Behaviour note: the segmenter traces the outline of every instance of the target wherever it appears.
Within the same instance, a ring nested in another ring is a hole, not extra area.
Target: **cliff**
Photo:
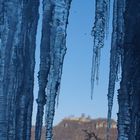
[[[66,118],[62,120],[59,124],[55,126],[53,132],[54,130],[54,136],[53,140],[87,140],[91,139],[92,140],[105,140],[106,130],[107,124],[107,120],[105,119],[95,119],[85,118],[79,117],[81,118],[76,118],[72,117],[74,118]],[[116,140],[117,138],[117,126],[115,121],[113,120],[111,120],[110,140]],[[43,126],[42,133],[42,139],[40,140],[45,140],[45,129]],[[32,129],[32,140],[34,139],[34,126]]]

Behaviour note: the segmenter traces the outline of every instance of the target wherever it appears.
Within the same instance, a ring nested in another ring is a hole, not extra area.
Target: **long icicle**
[[[107,134],[106,139],[108,140],[109,138],[109,131],[111,123],[111,117],[112,111],[113,101],[115,86],[115,82],[117,74],[117,64],[116,62],[117,58],[116,54],[117,50],[117,41],[116,43],[117,39],[116,41],[117,35],[117,0],[114,0],[113,11],[113,29],[112,38],[111,45],[110,60],[110,69],[109,78],[108,93],[108,118],[107,116],[108,120]]]
[[[63,61],[66,51],[66,30],[68,22],[69,11],[71,2],[71,0],[63,0],[61,1],[57,0],[55,1],[54,2],[54,8],[52,20],[51,35],[50,39],[51,41],[50,47],[51,65],[48,82],[49,82],[48,85],[47,89],[48,89],[47,95],[46,112],[46,119],[45,117],[46,123],[46,140],[51,140],[52,138],[53,121],[54,117],[55,109],[55,104],[56,98],[58,95],[59,90],[60,86],[61,77],[62,73]]]
[[[114,94],[115,90],[115,85],[116,81],[118,78],[118,73],[120,68],[121,62],[123,55],[123,51],[122,47],[124,35],[123,33],[124,27],[124,23],[123,16],[125,5],[125,0],[114,0],[113,10],[113,27],[112,40],[111,44],[110,61],[110,70],[109,77],[108,94],[108,119],[107,136],[107,140],[109,139],[109,133],[111,122],[111,118],[113,103]]]
[[[3,140],[7,139],[7,126],[6,111],[5,113],[6,107],[6,94],[4,94],[4,90],[3,86],[5,77],[4,73],[6,72],[4,71],[5,65],[5,55],[6,41],[8,37],[8,28],[5,24],[5,18],[7,18],[7,16],[4,11],[5,7],[5,2],[6,1],[2,0],[0,2],[0,136],[1,140]]]
[[[38,106],[37,111],[36,121],[35,136],[35,140],[40,140],[41,138],[41,133],[43,121],[44,107],[44,106],[46,103],[46,94],[45,92],[47,84],[49,72],[50,70],[50,40],[51,28],[52,16],[53,6],[50,0],[43,0],[43,9],[42,30],[42,34],[40,50],[40,68],[38,77],[39,85],[39,89],[37,102]]]
[[[38,18],[38,0],[33,3],[32,4],[32,0],[28,1],[20,1],[16,0],[6,1],[2,0],[0,3],[0,61],[0,104],[1,108],[0,112],[0,140],[24,139],[29,140],[31,132],[31,123],[33,96],[33,86],[34,62],[35,40],[36,30]]]
[[[94,38],[93,55],[92,61],[91,82],[91,100],[93,97],[93,93],[95,80],[97,80],[98,83],[99,75],[100,58],[101,52],[101,48],[103,48],[104,44],[105,33],[107,37],[108,28],[107,30],[109,23],[109,18],[110,0],[96,0],[95,9],[95,19],[94,26],[92,31],[92,35]]]

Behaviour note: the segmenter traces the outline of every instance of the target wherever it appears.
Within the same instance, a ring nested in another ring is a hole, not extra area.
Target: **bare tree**
[[[94,131],[89,131],[85,129],[82,129],[82,130],[85,134],[85,140],[92,140],[93,137],[95,140],[101,140],[96,134]]]

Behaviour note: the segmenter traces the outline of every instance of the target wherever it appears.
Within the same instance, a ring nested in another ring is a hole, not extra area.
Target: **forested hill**
[[[66,118],[62,120],[59,124],[55,126],[53,132],[54,130],[54,136],[53,140],[105,140],[106,129],[107,125],[107,120],[105,119],[93,119],[82,117],[78,118],[72,117],[68,118]],[[111,122],[110,139],[111,140],[116,140],[117,138],[117,125],[115,121],[113,119]],[[45,128],[43,128],[42,135],[42,139],[40,140],[45,140]],[[34,139],[34,126],[32,129],[32,140]]]

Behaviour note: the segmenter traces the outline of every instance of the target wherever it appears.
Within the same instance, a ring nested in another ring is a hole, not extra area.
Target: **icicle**
[[[113,31],[112,36],[111,49],[110,64],[110,72],[109,79],[108,94],[108,121],[107,136],[107,140],[109,139],[109,132],[111,120],[111,115],[113,103],[113,99],[115,87],[115,82],[117,74],[116,58],[117,46],[117,41],[116,43],[117,39],[117,0],[114,0],[113,13]]]
[[[50,41],[50,52],[51,62],[49,76],[48,80],[47,93],[46,112],[46,118],[45,116],[46,124],[46,138],[47,140],[51,140],[52,138],[53,121],[55,112],[55,108],[56,98],[58,95],[58,94],[60,87],[61,76],[62,74],[63,61],[66,51],[66,30],[68,22],[68,18],[71,1],[72,0],[57,0],[53,2],[54,6],[54,9],[52,17],[52,23]]]
[[[7,139],[7,126],[6,109],[6,103],[7,105],[6,99],[7,93],[5,94],[4,84],[5,78],[5,70],[4,72],[5,64],[5,57],[6,45],[7,41],[6,41],[8,37],[8,28],[5,23],[5,17],[7,20],[8,16],[7,14],[6,16],[4,9],[5,5],[5,1],[3,0],[1,0],[0,3],[0,139],[3,140]]]
[[[122,46],[123,41],[123,37],[124,23],[123,16],[125,5],[125,0],[114,0],[114,4],[113,21],[113,27],[112,40],[111,47],[110,66],[109,84],[108,91],[108,129],[107,131],[109,131],[110,125],[111,115],[113,103],[113,99],[115,86],[115,82],[116,82],[119,69],[121,61],[123,55],[122,54],[123,52],[121,48]],[[95,80],[98,81],[99,77],[99,71],[100,61],[101,49],[104,45],[104,41],[105,35],[106,37],[108,33],[109,23],[110,5],[111,1],[109,0],[96,0],[95,13],[95,21],[93,29],[92,34],[94,38],[93,56],[92,61],[91,83],[91,98],[93,98],[93,93]],[[109,133],[107,132],[107,138]]]
[[[109,139],[109,132],[111,120],[112,109],[113,105],[113,100],[115,87],[115,83],[118,78],[118,73],[120,68],[122,53],[123,53],[122,48],[123,41],[124,35],[123,37],[124,23],[123,17],[124,9],[124,0],[114,0],[113,13],[113,30],[112,37],[110,57],[110,69],[109,78],[108,95],[108,119],[107,136],[107,140]]]
[[[50,40],[51,28],[52,16],[53,6],[50,0],[43,0],[43,9],[42,30],[42,35],[40,49],[40,68],[38,76],[39,89],[37,103],[38,104],[36,120],[35,136],[35,140],[40,140],[41,138],[41,133],[43,121],[44,110],[44,106],[46,103],[46,95],[45,90],[47,85],[48,77],[50,69]],[[40,5],[41,7],[41,4]]]
[[[100,58],[101,53],[101,49],[104,45],[105,32],[106,33],[107,33],[109,22],[109,16],[110,0],[96,0],[95,11],[95,19],[94,26],[92,31],[92,35],[94,38],[93,56],[92,60],[92,64],[91,79],[91,100],[93,97],[92,98],[93,94],[94,86],[95,80],[96,80],[98,84],[99,74]]]
[[[0,48],[1,50],[2,42],[2,34],[3,32],[2,31],[4,23],[4,1],[2,0],[0,2]]]
[[[32,4],[32,0],[29,2],[22,1],[20,2],[17,0],[7,1],[1,0],[0,3],[0,45],[0,86],[0,107],[1,105],[0,114],[0,140],[10,139],[8,140],[14,139],[18,139],[22,138],[28,140],[30,139],[31,125],[31,121],[33,97],[33,88],[34,60],[35,40],[36,30],[36,26],[38,17],[37,12],[38,4],[38,0],[33,3]]]
[[[106,0],[104,1],[106,8],[106,17],[105,15],[106,20],[105,25],[106,23],[105,28],[106,28],[105,33],[106,38],[108,38],[109,32],[109,23],[110,19],[109,21],[110,17],[110,8],[111,0]]]
[[[11,86],[9,82],[9,80],[11,77],[12,69],[8,68],[12,65],[9,66],[10,61],[9,60],[9,53],[10,55],[12,50],[10,48],[14,47],[12,45],[13,41],[14,43],[14,39],[13,37],[15,33],[15,25],[14,18],[11,18],[13,14],[13,16],[15,16],[15,12],[16,8],[12,8],[17,4],[14,5],[11,1],[10,5],[9,3],[4,1],[5,0],[1,0],[0,3],[0,107],[1,105],[0,112],[0,138],[1,140],[5,140],[5,139],[9,138],[9,136],[8,129],[7,129],[10,125],[10,123],[8,123],[9,116],[7,114],[7,106],[8,102],[7,102],[10,97],[8,97],[9,86]],[[9,30],[11,27],[12,24],[13,30],[11,31]],[[10,20],[10,22],[8,24],[9,18]],[[11,32],[12,36],[11,38],[10,34]],[[9,69],[9,74],[8,72]],[[6,6],[6,10],[5,8]]]

